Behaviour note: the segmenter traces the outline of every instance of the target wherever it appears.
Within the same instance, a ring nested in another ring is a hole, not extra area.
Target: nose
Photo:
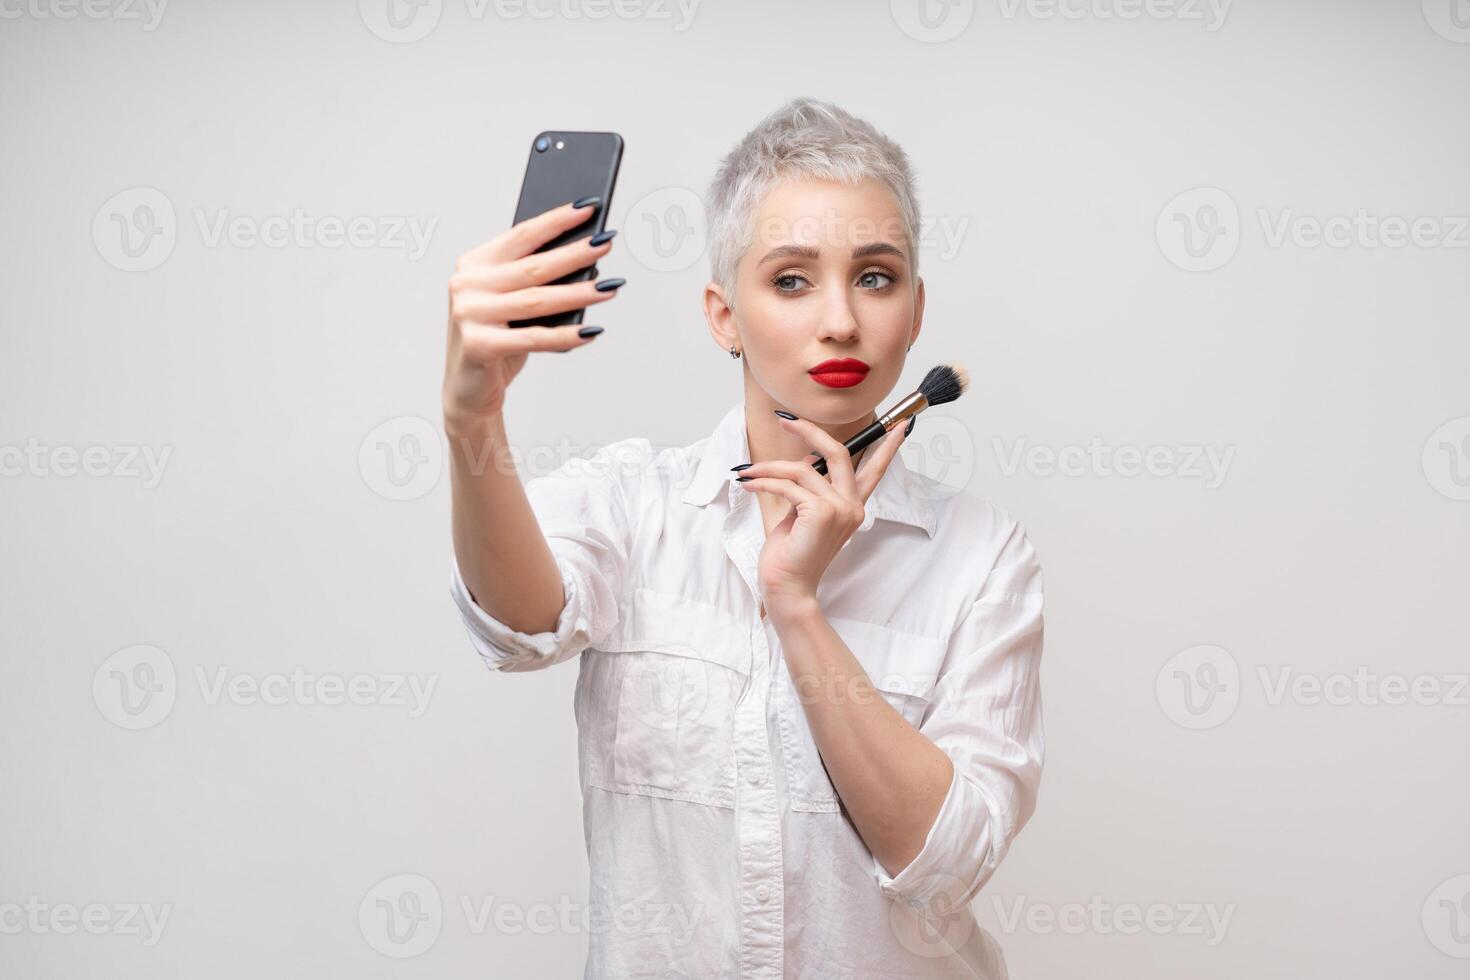
[[[845,290],[831,291],[827,303],[823,306],[818,339],[836,342],[847,342],[853,340],[859,332],[859,326]]]

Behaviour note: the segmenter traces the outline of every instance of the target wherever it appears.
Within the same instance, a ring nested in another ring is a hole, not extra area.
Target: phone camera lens
[[[550,144],[549,138],[542,136],[537,139],[534,145],[537,152],[543,152],[547,150]]]

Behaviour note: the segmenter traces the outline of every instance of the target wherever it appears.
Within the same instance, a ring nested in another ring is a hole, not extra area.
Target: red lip
[[[861,382],[870,369],[868,364],[856,358],[839,358],[824,361],[809,369],[809,374],[815,381],[829,387],[840,388],[851,387]]]

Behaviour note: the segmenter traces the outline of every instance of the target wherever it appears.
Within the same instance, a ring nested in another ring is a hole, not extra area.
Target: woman
[[[743,397],[706,438],[683,448],[655,449],[646,438],[625,439],[523,486],[505,458],[504,392],[530,354],[591,344],[598,328],[504,329],[507,321],[608,301],[622,282],[540,285],[605,258],[613,242],[582,240],[531,258],[536,247],[588,218],[593,207],[577,201],[521,223],[462,257],[453,279],[444,406],[453,459],[454,597],[478,652],[494,671],[540,670],[581,654],[575,704],[590,876],[588,977],[1004,977],[1003,959],[968,907],[1034,809],[1043,755],[1038,673],[1043,633],[1041,568],[1022,527],[1002,509],[904,468],[899,427],[850,460],[842,444],[890,401],[921,326],[925,290],[916,273],[918,212],[905,153],[867,124],[829,104],[799,98],[766,118],[725,158],[709,192],[712,277],[703,297],[711,338],[742,366]],[[827,458],[829,475],[813,470],[809,451]]]

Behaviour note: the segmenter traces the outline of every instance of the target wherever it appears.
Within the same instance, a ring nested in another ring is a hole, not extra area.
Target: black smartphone
[[[536,252],[543,252],[603,231],[624,147],[622,136],[612,132],[545,131],[533,140],[513,224],[553,208],[589,196],[600,197],[600,203],[592,207],[587,220],[543,245]],[[510,321],[508,327],[581,325],[585,307],[533,319]],[[560,284],[586,281],[594,274],[591,265],[547,283]]]

